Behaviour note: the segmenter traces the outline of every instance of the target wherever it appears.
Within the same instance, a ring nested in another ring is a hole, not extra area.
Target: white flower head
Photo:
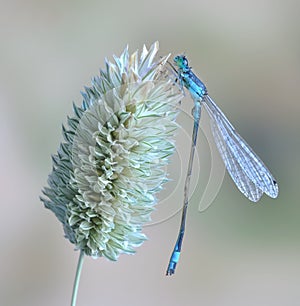
[[[182,95],[170,79],[166,66],[167,56],[154,61],[158,50],[158,43],[154,43],[149,50],[144,47],[140,57],[137,51],[130,56],[127,47],[120,57],[114,57],[114,63],[107,61],[105,70],[100,70],[100,76],[93,79],[91,88],[85,88],[82,107],[73,106],[75,115],[68,119],[68,128],[63,127],[64,142],[60,146],[58,152],[53,158],[53,170],[48,179],[49,186],[42,191],[48,198],[41,198],[46,207],[52,210],[63,225],[66,238],[85,254],[95,257],[103,256],[111,260],[116,260],[121,253],[134,253],[136,247],[142,244],[146,237],[141,231],[144,223],[149,221],[156,202],[155,195],[167,180],[165,165],[175,149],[174,140],[177,125],[175,121],[178,111],[176,107]]]

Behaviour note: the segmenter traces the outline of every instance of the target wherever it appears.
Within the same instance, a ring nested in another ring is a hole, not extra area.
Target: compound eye
[[[186,57],[183,57],[182,61],[183,65],[188,66],[188,61]]]

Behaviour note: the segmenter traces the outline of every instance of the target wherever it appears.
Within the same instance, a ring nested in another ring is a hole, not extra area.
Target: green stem
[[[81,273],[82,269],[83,261],[84,257],[84,253],[81,249],[80,254],[78,261],[76,273],[73,288],[73,292],[72,297],[71,306],[76,306],[76,302],[78,290],[80,278]]]

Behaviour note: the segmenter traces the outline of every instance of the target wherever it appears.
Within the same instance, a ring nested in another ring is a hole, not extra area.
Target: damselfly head
[[[183,55],[176,55],[174,59],[174,63],[176,64],[178,68],[183,69],[187,69],[188,67],[188,62],[187,58]]]

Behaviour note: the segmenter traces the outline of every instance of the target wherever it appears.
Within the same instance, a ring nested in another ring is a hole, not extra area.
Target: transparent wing
[[[278,197],[278,186],[276,181],[270,172],[258,156],[253,151],[241,136],[236,132],[234,128],[219,108],[207,94],[203,99],[203,102],[208,112],[211,119],[211,126],[215,141],[221,156],[230,175],[236,185],[243,194],[251,201],[257,202],[264,193],[273,198]]]
[[[216,121],[211,121],[211,125],[214,138],[219,151],[221,156],[230,175],[237,186],[242,193],[248,198],[252,201],[257,202],[261,197],[264,192],[257,188],[255,184],[245,174],[239,163],[236,161],[235,157],[224,141],[223,136],[220,132],[218,127],[215,122]]]

